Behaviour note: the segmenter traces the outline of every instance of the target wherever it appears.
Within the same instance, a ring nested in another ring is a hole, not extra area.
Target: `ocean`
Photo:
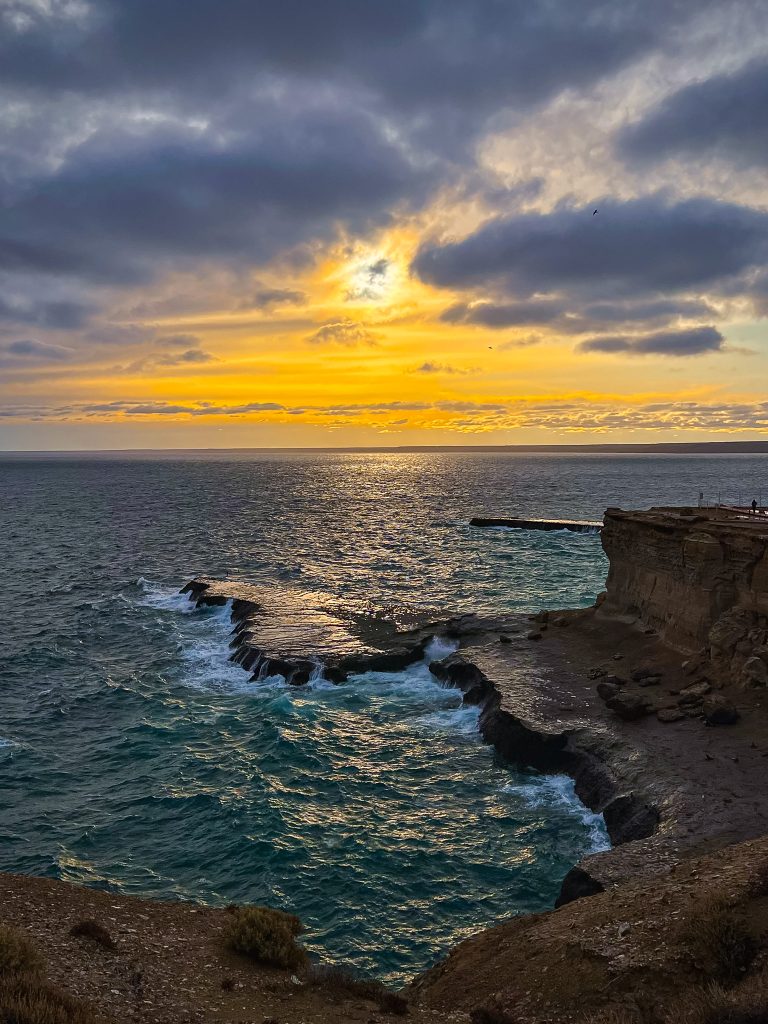
[[[463,707],[459,692],[440,686],[422,663],[399,673],[362,674],[337,687],[320,680],[296,690],[277,677],[256,685],[227,659],[230,626],[226,608],[194,611],[178,589],[196,574],[327,593],[352,606],[369,601],[451,612],[517,610],[589,605],[602,587],[606,568],[598,535],[475,529],[467,525],[473,515],[598,519],[607,505],[695,504],[700,490],[709,498],[768,493],[768,458],[762,456],[278,452],[189,457],[0,459],[0,557],[3,605],[0,652],[0,870],[56,877],[118,892],[219,904],[264,902],[299,914],[307,926],[306,942],[313,954],[396,983],[427,967],[461,938],[508,915],[551,907],[564,874],[582,855],[608,845],[602,819],[580,805],[567,778],[539,776],[504,763],[478,738],[476,709]]]

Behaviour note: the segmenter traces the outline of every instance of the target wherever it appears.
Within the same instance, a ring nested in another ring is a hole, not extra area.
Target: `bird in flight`
[[[598,212],[598,211],[596,208],[593,212],[593,216],[595,216]]]

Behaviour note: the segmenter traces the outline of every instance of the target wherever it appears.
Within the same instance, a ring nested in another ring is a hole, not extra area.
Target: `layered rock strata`
[[[632,618],[657,631],[663,642],[698,659],[702,673],[711,675],[718,683],[745,686],[768,686],[768,518],[722,509],[654,508],[642,513],[611,508],[606,511],[601,539],[610,563],[605,598],[599,610],[600,616]]]

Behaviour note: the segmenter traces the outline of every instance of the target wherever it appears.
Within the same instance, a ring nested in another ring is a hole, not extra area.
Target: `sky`
[[[767,437],[768,429],[768,4],[763,0],[0,0],[0,449],[65,449],[698,441]]]

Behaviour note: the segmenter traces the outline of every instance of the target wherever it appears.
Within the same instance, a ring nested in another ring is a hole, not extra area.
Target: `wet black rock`
[[[468,662],[458,654],[451,654],[447,658],[429,663],[429,670],[439,680],[462,691],[465,703],[472,704],[480,704],[492,693],[492,687],[480,670],[473,664]]]

